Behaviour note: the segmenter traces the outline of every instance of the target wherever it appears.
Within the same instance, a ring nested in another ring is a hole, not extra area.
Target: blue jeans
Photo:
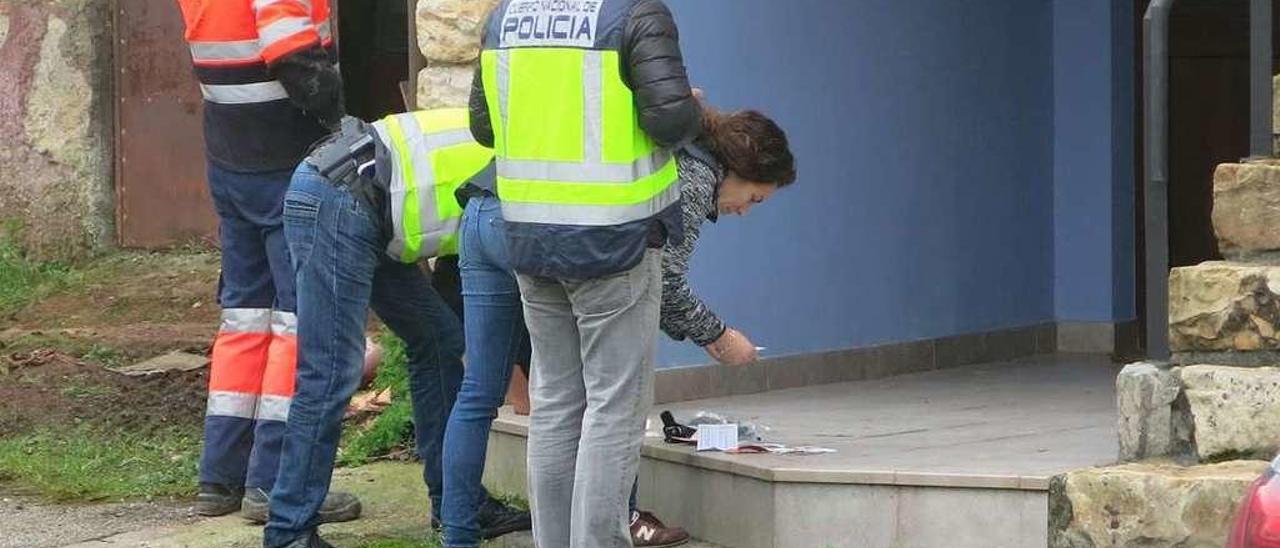
[[[491,196],[471,198],[464,212],[460,246],[460,257],[467,356],[467,367],[457,401],[450,416],[444,442],[445,465],[443,515],[445,546],[449,548],[473,548],[479,545],[481,532],[476,513],[486,496],[482,483],[488,437],[497,409],[502,405],[513,366],[520,352],[520,344],[526,337],[520,294],[515,277],[508,265],[500,203]]]
[[[270,517],[262,544],[267,547],[281,546],[312,533],[318,511],[328,492],[344,411],[361,379],[367,310],[371,307],[388,327],[405,341],[418,454],[424,462],[424,476],[434,508],[438,508],[442,490],[441,449],[446,422],[461,380],[463,344],[461,326],[417,265],[404,265],[385,256],[386,239],[377,227],[374,214],[344,189],[336,188],[305,164],[298,168],[285,199],[285,230],[297,278],[299,354],[296,391],[285,431],[280,469],[270,501]]]

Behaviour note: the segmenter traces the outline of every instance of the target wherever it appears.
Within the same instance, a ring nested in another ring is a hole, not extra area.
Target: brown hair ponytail
[[[711,153],[728,170],[749,181],[773,184],[783,187],[795,182],[796,174],[795,160],[790,150],[786,133],[772,120],[758,111],[748,110],[724,114],[705,106],[703,120],[703,142]]]

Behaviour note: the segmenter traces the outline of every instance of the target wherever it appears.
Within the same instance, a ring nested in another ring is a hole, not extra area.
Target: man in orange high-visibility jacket
[[[223,268],[218,299],[223,310],[221,326],[214,345],[196,512],[205,515],[221,515],[240,510],[251,521],[266,522],[269,494],[275,482],[285,424],[294,391],[297,351],[293,273],[282,229],[283,200],[293,172],[311,145],[339,125],[344,114],[341,85],[330,28],[328,0],[178,0],[186,26],[186,36],[204,100],[204,125],[209,187],[218,216]],[[359,501],[348,494],[331,493],[320,513],[321,521],[355,520],[361,510]]]

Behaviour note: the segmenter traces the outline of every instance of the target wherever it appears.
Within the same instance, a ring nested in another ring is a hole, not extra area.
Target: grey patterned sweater
[[[665,248],[663,260],[663,289],[660,324],[662,331],[675,340],[688,339],[701,346],[711,344],[725,332],[725,325],[690,288],[688,281],[689,262],[700,234],[701,225],[708,220],[715,222],[717,218],[717,189],[724,176],[723,167],[711,156],[694,144],[676,152],[681,189],[684,241],[679,245],[669,245]]]

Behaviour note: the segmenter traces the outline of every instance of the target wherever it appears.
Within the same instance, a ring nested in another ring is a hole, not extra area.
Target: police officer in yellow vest
[[[441,449],[445,425],[462,377],[463,336],[459,320],[436,293],[417,261],[457,251],[457,235],[461,209],[453,194],[461,184],[492,167],[492,152],[476,143],[469,132],[466,109],[443,109],[392,115],[369,126],[353,118],[344,119],[342,130],[317,147],[295,172],[284,204],[284,229],[296,275],[298,300],[298,363],[296,391],[286,427],[279,474],[270,501],[270,515],[263,546],[329,547],[316,533],[316,514],[328,490],[344,412],[361,379],[367,312],[370,307],[406,344],[417,446],[437,523],[442,489]]]
[[[471,96],[472,132],[481,144],[494,147],[497,166],[497,191],[505,221],[510,263],[517,273],[533,348],[530,389],[532,409],[528,455],[529,484],[536,543],[541,548],[610,548],[631,546],[626,497],[636,472],[646,417],[650,407],[661,292],[660,270],[663,245],[682,239],[677,168],[670,150],[695,138],[700,128],[701,109],[689,86],[672,15],[660,0],[503,0],[491,14],[484,33],[484,49]]]

